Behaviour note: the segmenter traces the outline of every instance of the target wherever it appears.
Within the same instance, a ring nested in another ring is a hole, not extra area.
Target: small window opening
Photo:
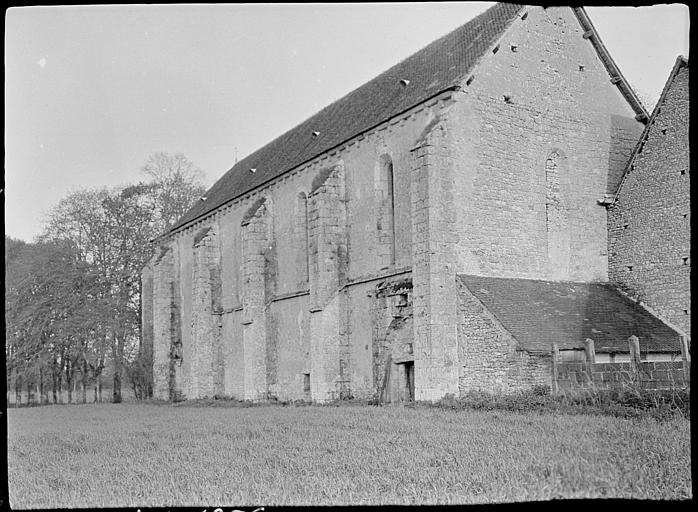
[[[630,224],[624,224],[623,227],[623,229],[628,229],[629,225]]]
[[[492,53],[495,54],[499,51],[499,45],[498,45],[493,48]]]
[[[690,258],[688,257],[683,257],[682,259],[683,265],[689,265],[690,263]]]
[[[468,78],[466,82],[466,85],[469,86],[472,82],[474,78],[474,76],[472,76]]]
[[[505,102],[505,103],[509,104],[513,103],[512,96],[508,95],[504,95],[503,98]]]
[[[527,19],[526,18],[528,17],[528,12],[526,12],[521,16],[521,20],[523,21]]]
[[[685,220],[688,216],[688,213],[684,213],[683,215],[682,213],[682,216]]]
[[[626,269],[629,271],[633,271],[633,266],[626,266]]]
[[[518,46],[515,44],[511,44],[510,47],[511,51],[513,52],[517,52]]]
[[[680,172],[681,175],[686,175],[687,171],[686,169],[682,169]]]
[[[689,313],[690,312],[686,309],[683,310],[684,315],[688,315]]]
[[[304,387],[303,389],[305,393],[310,392],[310,373],[305,373],[304,376]]]
[[[585,66],[583,65],[579,65],[579,70],[580,72],[584,72],[585,68]]]
[[[667,131],[667,129],[665,128],[663,129],[661,129],[661,133],[664,135],[666,135]]]

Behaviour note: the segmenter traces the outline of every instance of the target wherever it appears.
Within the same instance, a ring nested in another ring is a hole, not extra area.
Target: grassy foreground
[[[193,407],[145,404],[95,404],[70,406],[51,406],[8,410],[8,480],[12,508],[277,505],[478,503],[600,497],[652,499],[691,499],[690,421],[680,416],[661,423],[652,418],[628,419],[605,416],[535,414],[511,412],[363,406],[341,407],[296,407],[260,406],[241,408]]]

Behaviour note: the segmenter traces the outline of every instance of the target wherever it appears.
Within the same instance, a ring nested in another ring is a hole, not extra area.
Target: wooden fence
[[[629,362],[605,363],[597,363],[593,340],[587,339],[584,346],[585,356],[584,361],[561,361],[559,348],[555,342],[552,346],[552,391],[555,393],[578,389],[617,390],[626,389],[657,390],[686,389],[690,387],[690,356],[687,337],[681,336],[681,361],[641,361],[640,355],[639,340],[635,335],[628,338]]]

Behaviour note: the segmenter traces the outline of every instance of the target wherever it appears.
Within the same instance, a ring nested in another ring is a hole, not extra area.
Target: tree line
[[[151,240],[169,229],[204,193],[203,172],[182,154],[155,153],[148,158],[141,171],[145,179],[137,183],[114,188],[88,188],[70,192],[48,211],[41,234],[31,243],[5,236],[5,264],[6,372],[8,392],[15,392],[15,403],[19,404],[24,390],[28,401],[41,404],[63,402],[63,390],[67,390],[68,402],[87,401],[88,388],[94,388],[94,401],[103,401],[102,386],[107,369],[112,381],[112,402],[122,402],[122,386],[126,381],[138,399],[152,397],[152,348],[141,342],[141,271],[152,256],[154,249]],[[73,389],[78,383],[82,397],[73,397]]]

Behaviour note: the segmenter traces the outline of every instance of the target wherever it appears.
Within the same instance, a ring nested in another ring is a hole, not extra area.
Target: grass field
[[[310,406],[200,407],[146,404],[95,404],[7,409],[10,504],[14,508],[174,506],[215,506],[337,504],[436,504],[499,502],[598,497],[665,499],[691,499],[690,421],[680,416],[666,421],[598,416],[481,411],[365,406],[331,407]]]

